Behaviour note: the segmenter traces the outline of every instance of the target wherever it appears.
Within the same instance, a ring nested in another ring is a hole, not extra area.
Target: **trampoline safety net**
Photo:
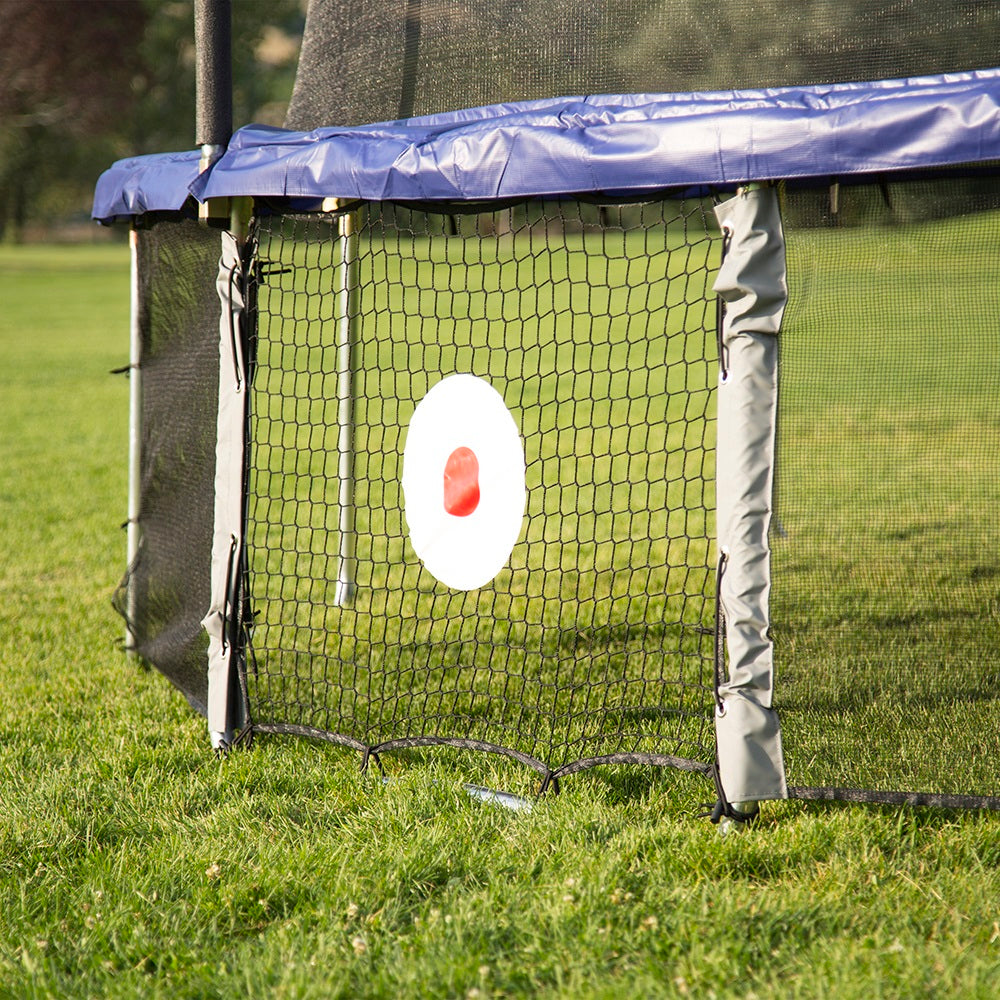
[[[720,242],[700,201],[597,206],[569,201],[524,203],[474,215],[417,211],[386,204],[357,207],[357,230],[346,237],[336,216],[263,216],[255,229],[257,326],[249,425],[248,552],[253,624],[249,643],[248,688],[255,729],[310,732],[369,749],[439,741],[500,749],[547,772],[564,773],[600,757],[703,766],[710,760],[714,639],[714,460],[715,304],[709,286]],[[527,502],[525,522],[508,564],[490,584],[473,591],[451,590],[433,578],[413,551],[400,486],[404,443],[415,407],[441,378],[459,372],[485,378],[500,393],[524,441]],[[351,268],[349,352],[335,334],[343,267]],[[342,490],[345,416],[349,412],[351,512],[345,523]],[[345,545],[353,580],[346,596],[341,591]],[[345,362],[349,364],[351,405],[344,410]],[[343,263],[343,241],[350,240],[351,260]]]
[[[1000,795],[997,615],[1000,608],[1000,482],[996,474],[999,364],[995,350],[1000,293],[988,260],[1000,240],[1000,185],[992,177],[841,189],[835,214],[828,195],[802,196],[787,207],[789,304],[781,345],[772,603],[777,688],[790,785]]]
[[[207,703],[206,636],[201,623],[209,600],[216,450],[215,414],[218,407],[218,296],[214,282],[219,254],[219,233],[194,221],[169,218],[150,222],[136,228],[137,324],[141,334],[141,460],[139,516],[141,530],[139,547],[114,597],[115,608],[127,619],[138,653],[172,679],[198,711],[205,712]]]

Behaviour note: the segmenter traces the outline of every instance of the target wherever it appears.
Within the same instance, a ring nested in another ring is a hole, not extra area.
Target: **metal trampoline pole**
[[[134,225],[130,232],[130,342],[129,365],[129,455],[127,521],[126,604],[126,623],[125,650],[131,656],[137,655],[137,639],[134,630],[137,601],[134,576],[132,570],[137,560],[140,541],[139,519],[141,487],[142,393],[141,360],[142,339],[139,316],[138,232]]]
[[[358,272],[356,218],[354,212],[346,212],[338,218],[338,248],[336,298],[336,346],[338,421],[338,490],[339,538],[337,578],[334,599],[337,606],[351,606],[356,592],[355,569],[355,525],[353,355],[353,346],[357,314]]]

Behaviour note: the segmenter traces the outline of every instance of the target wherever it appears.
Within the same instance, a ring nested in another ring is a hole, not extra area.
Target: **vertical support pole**
[[[776,191],[771,186],[755,185],[740,188],[735,197],[715,208],[721,229],[729,236],[728,250],[714,285],[726,305],[720,348],[721,377],[718,394],[717,513],[720,568],[719,593],[729,660],[727,678],[717,690],[716,733],[720,787],[727,801],[743,812],[750,803],[787,796],[778,716],[773,707],[773,649],[769,633],[770,553],[768,534],[771,520],[777,397],[778,336],[787,299],[784,240]]]
[[[220,376],[214,521],[211,606],[203,622],[209,637],[208,670],[208,725],[213,748],[223,751],[232,743],[234,727],[243,724],[235,715],[231,697],[233,672],[238,669],[233,642],[233,621],[239,612],[233,599],[238,592],[242,538],[243,435],[246,400],[245,370],[239,332],[245,305],[241,288],[243,247],[251,205],[244,199],[206,203],[199,211],[200,219],[229,220],[230,232],[222,233],[222,250],[217,284],[222,308],[220,320]],[[196,75],[195,141],[201,150],[200,171],[205,172],[223,154],[233,131],[232,94],[232,0],[194,0]]]
[[[232,53],[231,0],[195,0],[194,16],[196,60],[195,140],[201,151],[199,173],[208,170],[225,150],[233,131],[232,94]],[[199,216],[202,220],[225,217],[226,207],[210,202],[199,206]]]
[[[354,441],[353,347],[358,316],[357,302],[359,285],[356,222],[356,213],[346,212],[338,217],[336,310],[337,388],[338,412],[339,544],[337,577],[334,600],[338,606],[351,606],[356,592],[355,567]]]
[[[142,333],[140,325],[138,241],[138,232],[133,224],[130,234],[130,342],[129,365],[129,457],[127,523],[127,560],[126,625],[125,648],[128,655],[137,656],[137,638],[133,630],[137,606],[135,587],[132,571],[138,556],[140,541],[140,528],[142,413]]]
[[[422,12],[421,7],[421,0],[407,0],[404,27],[404,39],[400,97],[397,117],[401,119],[413,117],[419,62]]]
[[[232,61],[231,0],[194,0],[194,19],[196,50],[196,116],[195,141],[202,149],[203,170],[221,153],[232,135]]]

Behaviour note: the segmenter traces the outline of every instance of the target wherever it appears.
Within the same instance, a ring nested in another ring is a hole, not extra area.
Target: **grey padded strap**
[[[729,238],[729,247],[714,286],[726,305],[722,337],[724,379],[720,379],[718,396],[717,525],[719,551],[726,556],[719,593],[726,624],[728,679],[719,687],[720,707],[715,716],[720,783],[730,803],[787,797],[779,721],[773,706],[773,649],[769,636],[770,550],[768,536],[771,518],[777,395],[778,334],[787,298],[784,243],[776,192],[771,186],[742,191],[716,208],[717,218]]]
[[[219,330],[219,400],[217,428],[214,525],[211,576],[211,606],[203,622],[209,637],[208,664],[208,726],[214,746],[226,745],[243,720],[230,718],[230,693],[235,665],[232,647],[226,634],[237,611],[230,603],[240,569],[239,556],[242,545],[242,491],[246,384],[238,330],[244,308],[239,247],[231,233],[223,233],[217,285],[221,306]]]

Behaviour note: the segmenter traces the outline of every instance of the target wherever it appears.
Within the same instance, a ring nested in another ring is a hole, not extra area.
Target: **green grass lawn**
[[[267,739],[221,763],[210,755],[203,723],[164,679],[125,660],[110,596],[123,570],[127,381],[106,373],[127,358],[128,254],[117,247],[0,249],[0,393],[4,429],[0,443],[0,890],[0,997],[385,997],[586,997],[993,998],[1000,968],[1000,817],[993,814],[774,804],[759,827],[725,839],[695,812],[712,793],[701,778],[677,772],[596,770],[578,775],[528,813],[512,813],[473,800],[463,792],[466,763],[428,751],[389,759],[390,783],[357,774],[357,756],[304,741]],[[485,784],[522,790],[524,769],[489,757]]]

